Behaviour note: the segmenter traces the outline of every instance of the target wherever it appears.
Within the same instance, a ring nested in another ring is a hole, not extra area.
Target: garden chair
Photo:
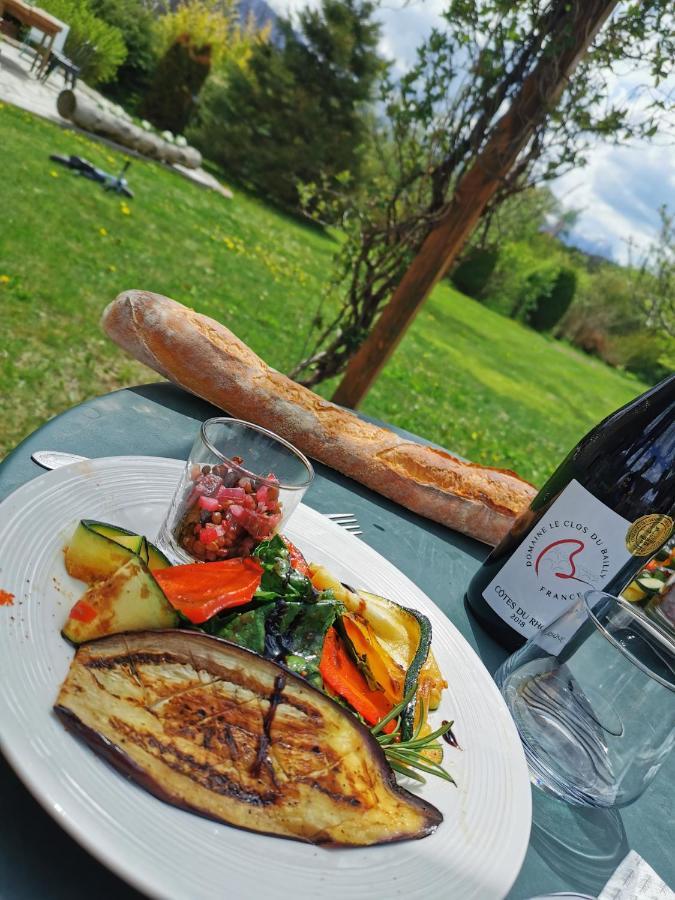
[[[94,56],[97,50],[96,46],[90,42],[84,42],[73,55],[72,60],[59,51],[53,51],[41,80],[45,84],[56,68],[62,68],[65,86],[74,89],[81,71]]]

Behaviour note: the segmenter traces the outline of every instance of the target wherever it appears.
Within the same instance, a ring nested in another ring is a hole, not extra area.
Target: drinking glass
[[[534,784],[553,795],[573,804],[598,807],[624,806],[637,798],[652,780],[675,741],[675,643],[665,630],[628,602],[599,591],[592,591],[505,661],[494,676],[519,731]]]
[[[287,441],[267,429],[242,420],[218,417],[205,421],[200,428],[157,540],[159,547],[173,562],[186,563],[197,561],[211,562],[234,556],[247,556],[257,543],[279,531],[298,505],[314,477],[312,465],[302,453]]]

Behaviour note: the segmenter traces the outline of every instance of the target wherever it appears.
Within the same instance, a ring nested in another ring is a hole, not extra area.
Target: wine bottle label
[[[546,629],[589,590],[602,588],[631,557],[625,540],[631,523],[607,507],[577,481],[572,480],[484,590],[483,597],[492,609],[517,632],[528,639]],[[548,636],[563,645],[570,635],[553,631]]]

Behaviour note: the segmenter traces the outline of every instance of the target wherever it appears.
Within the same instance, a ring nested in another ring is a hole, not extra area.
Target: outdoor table
[[[35,49],[36,55],[42,59],[38,68],[37,77],[40,78],[47,64],[56,36],[64,29],[64,23],[54,17],[44,10],[22,0],[0,0],[0,20],[7,12],[27,26],[33,27],[42,32],[43,37]]]
[[[675,753],[671,755],[642,798],[620,811],[569,807],[533,788],[533,820],[530,844],[522,870],[508,897],[520,900],[542,893],[570,890],[596,895],[629,849],[635,849],[669,885],[675,884]],[[506,656],[467,613],[463,601],[465,586],[487,552],[486,546],[412,513],[323,465],[316,464],[316,478],[304,502],[320,512],[354,512],[363,531],[362,540],[396,565],[441,608],[478,653],[491,673]],[[29,459],[32,452],[39,449],[60,450],[88,456],[141,455],[186,459],[199,423],[222,412],[172,385],[163,383],[121,390],[81,404],[46,423],[20,445],[0,464],[0,499],[44,471]],[[88,900],[94,895],[127,900],[141,896],[101,865],[64,832],[37,803],[0,756],[0,899],[5,900],[66,900]],[[409,439],[421,442],[421,438],[393,429]],[[452,899],[452,882],[448,882],[447,898]],[[383,884],[381,899],[390,900]]]

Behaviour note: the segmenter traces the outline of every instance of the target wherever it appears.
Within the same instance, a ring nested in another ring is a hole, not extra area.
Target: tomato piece
[[[84,600],[79,600],[73,607],[70,612],[69,618],[86,623],[93,621],[98,614],[96,608]]]
[[[310,573],[309,566],[303,554],[288,538],[284,537],[282,538],[289,552],[290,558],[290,562],[293,568],[301,574],[310,577]]]

